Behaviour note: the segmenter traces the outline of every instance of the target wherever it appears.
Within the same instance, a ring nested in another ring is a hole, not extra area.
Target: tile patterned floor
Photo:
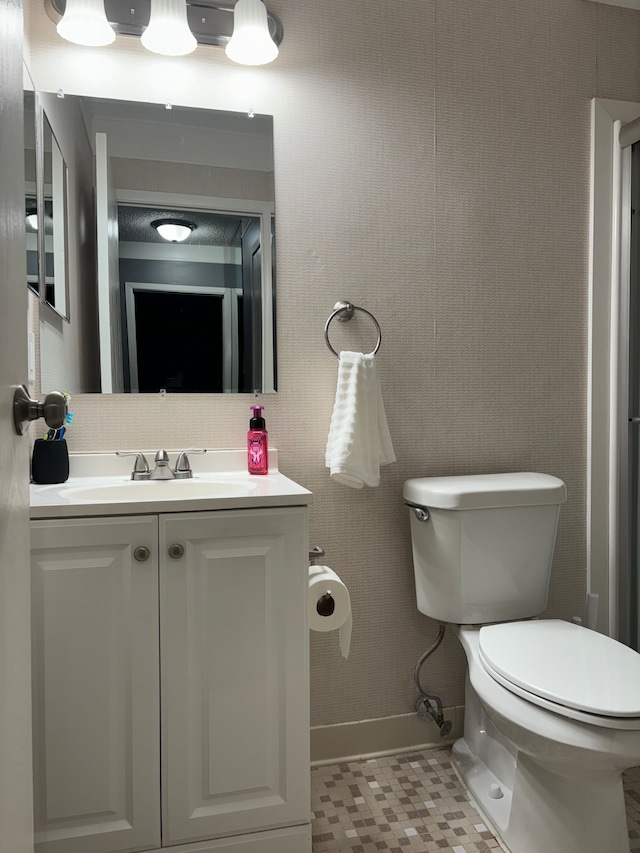
[[[443,749],[319,767],[312,769],[313,853],[379,853],[409,853],[416,850],[425,853],[479,853],[503,849],[469,802],[452,768],[449,750]],[[625,773],[625,790],[631,851],[640,850],[640,767]]]

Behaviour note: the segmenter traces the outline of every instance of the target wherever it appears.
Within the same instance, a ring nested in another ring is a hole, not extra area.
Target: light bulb
[[[115,32],[107,20],[104,7],[104,0],[66,0],[66,8],[62,18],[57,25],[57,31],[60,36],[71,42],[87,46],[104,46],[112,43],[115,39]]]
[[[196,49],[197,42],[188,26],[186,0],[152,0],[149,24],[141,36],[141,41],[144,47],[153,52],[164,55],[171,56],[185,55]]]
[[[262,0],[237,0],[234,10],[234,28],[232,37],[226,48],[226,54],[233,61],[241,64],[252,65],[259,65],[266,64],[274,60],[278,55],[279,51],[269,31],[267,11]]]

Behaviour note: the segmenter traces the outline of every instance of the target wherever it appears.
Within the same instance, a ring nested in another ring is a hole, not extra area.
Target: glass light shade
[[[157,230],[161,237],[166,240],[173,243],[185,241],[190,235],[194,227],[192,224],[166,220],[152,223],[153,227]]]
[[[38,231],[38,218],[37,213],[31,213],[26,215],[27,221],[32,229]]]
[[[104,0],[67,0],[64,15],[57,25],[57,31],[60,36],[71,42],[87,46],[104,46],[112,43],[117,35],[107,20],[104,7]]]
[[[233,61],[241,64],[252,65],[259,65],[266,64],[274,60],[278,55],[278,48],[271,36],[268,25],[267,10],[262,0],[237,0],[234,10],[234,27],[233,34],[226,48],[226,54]]]
[[[141,41],[144,47],[153,52],[169,56],[178,56],[187,54],[196,49],[197,42],[188,26],[186,0],[152,0],[149,24],[141,36]]]

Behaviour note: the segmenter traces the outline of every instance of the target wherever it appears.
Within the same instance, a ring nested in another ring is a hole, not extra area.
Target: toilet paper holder
[[[317,612],[322,616],[331,616],[335,609],[335,602],[329,590],[324,595],[320,597],[316,605]],[[308,551],[310,565],[316,565],[316,560],[317,560],[325,556],[325,550],[319,546],[315,546]]]
[[[325,556],[325,550],[319,546],[315,546],[308,551],[309,561],[310,565],[315,565],[315,561]]]

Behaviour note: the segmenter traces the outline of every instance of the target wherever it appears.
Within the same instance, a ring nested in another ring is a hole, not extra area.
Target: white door
[[[306,605],[308,590],[306,509],[292,508],[167,515],[160,517],[160,592],[163,777],[163,841],[165,845],[305,823],[309,821],[309,743]]]
[[[0,20],[0,204],[0,391],[0,853],[27,853],[32,847],[31,727],[28,545],[28,437],[19,438],[14,431],[12,413],[14,386],[27,381],[26,339],[26,299],[24,178],[23,161],[22,10],[20,0],[3,0]]]
[[[61,519],[33,522],[31,556],[33,631],[33,680],[35,827],[36,852],[44,853],[111,853],[160,847],[160,789],[159,776],[157,516],[130,517]]]

